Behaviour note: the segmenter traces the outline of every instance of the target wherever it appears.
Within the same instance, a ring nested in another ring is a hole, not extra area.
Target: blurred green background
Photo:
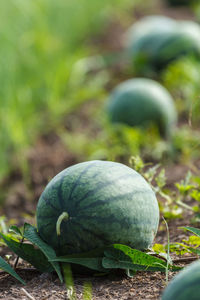
[[[176,102],[176,106],[179,114],[179,126],[173,137],[172,145],[161,139],[156,128],[148,128],[148,133],[141,129],[132,128],[125,125],[111,126],[103,116],[104,103],[108,96],[109,91],[118,83],[133,76],[126,60],[120,52],[122,33],[137,19],[145,15],[156,13],[155,7],[162,7],[164,0],[150,0],[147,4],[137,0],[31,0],[0,1],[0,118],[1,122],[0,139],[0,176],[1,190],[4,190],[2,183],[14,172],[23,176],[24,182],[29,182],[30,170],[30,164],[27,154],[38,138],[51,132],[56,133],[68,151],[76,156],[76,162],[91,159],[103,159],[116,160],[128,163],[131,155],[140,155],[147,161],[160,161],[167,157],[176,162],[189,162],[199,156],[199,119],[200,107],[198,102],[200,91],[199,79],[200,75],[200,63],[192,57],[183,58],[170,64],[157,79],[170,91]],[[200,20],[199,6],[192,8],[193,17]],[[12,178],[7,180],[12,183]]]
[[[0,180],[14,167],[26,168],[24,158],[27,148],[35,141],[36,137],[56,126],[67,113],[75,108],[78,103],[91,97],[95,91],[95,87],[88,89],[81,75],[74,71],[76,62],[92,53],[88,46],[89,37],[103,31],[109,21],[117,10],[128,6],[133,1],[127,0],[55,0],[10,0],[8,1],[0,1],[0,80],[1,84],[0,93],[0,117],[1,121],[0,140]],[[113,13],[113,4],[116,9]]]

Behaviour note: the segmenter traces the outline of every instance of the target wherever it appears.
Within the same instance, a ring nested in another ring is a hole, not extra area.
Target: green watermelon
[[[131,39],[132,41],[133,39],[134,43],[140,43],[142,37],[146,38],[146,36],[154,31],[159,32],[171,33],[176,25],[176,21],[173,19],[165,16],[159,15],[150,15],[152,16],[148,16],[144,17],[133,24],[128,30],[126,34],[126,40],[129,45]]]
[[[148,126],[153,123],[153,124],[157,125],[161,135],[165,137],[169,137],[176,123],[177,116],[175,107],[172,98],[166,89],[157,82],[150,79],[138,78],[134,78],[126,81],[118,85],[111,94],[106,107],[109,119],[115,123],[123,123],[132,126]]]
[[[198,260],[191,264],[187,267],[182,270],[179,274],[174,277],[165,290],[162,297],[162,300],[193,300],[199,300],[200,298],[200,260]]]
[[[193,55],[200,58],[200,26],[196,23],[192,21],[176,21],[167,17],[155,16],[145,17],[133,25],[128,31],[126,38],[126,49],[127,55],[132,62],[135,73],[143,75],[150,75],[159,71],[166,67],[171,62],[184,55]]]
[[[198,0],[165,0],[166,2],[172,6],[191,6],[189,5],[197,3],[200,1]]]
[[[42,193],[38,203],[36,212],[38,232],[41,238],[55,249],[58,254],[68,254],[86,252],[93,249],[103,247],[115,243],[125,244],[134,248],[141,249],[146,249],[151,246],[157,231],[159,219],[159,210],[157,201],[154,193],[149,185],[142,176],[132,169],[122,164],[113,162],[101,161],[90,161],[77,164],[64,170],[53,178]]]

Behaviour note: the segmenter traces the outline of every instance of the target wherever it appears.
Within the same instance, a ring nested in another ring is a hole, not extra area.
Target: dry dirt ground
[[[7,197],[5,208],[3,212],[8,218],[16,218],[18,224],[20,224],[34,216],[33,212],[35,208],[38,198],[49,179],[63,169],[77,162],[76,156],[72,153],[68,152],[59,137],[52,133],[48,136],[42,137],[38,140],[35,146],[28,154],[30,166],[31,176],[30,181],[32,193],[28,191],[26,186],[23,182],[23,178],[17,173],[12,175],[5,184],[7,188]],[[144,299],[159,299],[163,289],[166,283],[165,274],[158,272],[138,272],[133,278],[129,278],[125,275],[120,273],[111,274],[107,276],[91,276],[75,275],[74,278],[77,299],[82,299],[82,291],[83,283],[87,281],[92,282],[92,299],[110,299],[114,300],[121,299]],[[69,299],[65,285],[60,283],[55,274],[41,274],[27,265],[20,261],[18,267],[17,271],[22,278],[27,282],[26,286],[23,286],[10,276],[2,271],[0,271],[0,299],[10,300],[13,299],[38,299],[42,300],[47,299]],[[170,240],[173,242],[180,242],[186,235],[177,227],[189,224],[190,215],[187,213],[183,219],[169,221]],[[153,7],[151,13],[159,13],[178,18],[193,18],[192,14],[183,9],[179,10],[175,10],[169,9],[160,4],[155,10]],[[168,167],[167,172],[170,176],[170,184],[183,178],[187,170],[185,166],[179,166]],[[104,35],[101,40],[95,42],[95,44],[104,43],[106,49],[114,49],[118,50],[119,44],[117,43],[110,45],[110,40]],[[167,236],[166,231],[160,228],[156,238],[156,243],[167,243]],[[118,25],[114,24],[109,30],[117,29],[119,34],[123,33],[122,28]],[[10,252],[5,248],[0,248],[0,255],[3,256]],[[135,17],[140,17],[144,13],[140,11],[134,11]],[[169,280],[175,274],[169,273]],[[11,257],[11,262],[14,261],[15,257]],[[185,264],[190,263],[186,259]],[[114,40],[118,38],[115,35]],[[26,214],[29,215],[28,219]]]
[[[139,299],[159,299],[160,293],[165,285],[165,275],[157,272],[148,274],[141,272],[141,273],[130,279],[120,276],[113,275],[106,278],[102,278],[98,277],[94,278],[75,278],[75,286],[77,297],[77,299],[82,299],[83,292],[82,291],[83,282],[87,280],[92,283],[92,299],[96,299],[100,300],[107,299],[122,299],[126,300]],[[66,288],[65,288],[64,284],[60,284],[59,280],[53,275],[42,274],[42,275],[36,273],[34,274],[22,271],[18,273],[29,282],[23,287],[7,276],[0,276],[1,284],[0,290],[1,294],[0,299],[38,299],[42,300],[47,299],[69,299]],[[27,297],[26,291],[29,295]]]

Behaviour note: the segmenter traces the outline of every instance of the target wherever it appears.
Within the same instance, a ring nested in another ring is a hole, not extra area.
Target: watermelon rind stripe
[[[117,200],[121,200],[121,198],[127,197],[126,201],[127,200],[131,200],[129,201],[133,200],[134,196],[138,194],[143,194],[151,192],[152,194],[153,195],[154,195],[152,191],[146,190],[136,190],[138,191],[134,191],[124,194],[110,198],[107,198],[103,200],[98,200],[95,202],[93,202],[85,206],[84,205],[84,210],[90,209],[91,208],[95,208],[99,205],[109,204],[110,203]],[[131,196],[131,198],[127,198],[129,197]]]
[[[100,205],[108,204],[114,201],[121,200],[121,198],[127,197],[126,201],[127,200],[133,200],[134,197],[138,194],[143,194],[151,192],[152,195],[154,195],[152,191],[141,189],[143,190],[139,190],[123,194],[119,196],[116,196],[111,198],[107,198],[103,200],[98,200],[89,204],[84,206],[84,210],[90,209],[91,208],[95,208],[99,206]],[[56,216],[54,215],[49,215],[47,216],[38,214],[37,218],[39,219],[42,218],[47,220],[51,218],[55,218],[56,220]],[[80,213],[81,215],[77,214],[77,208],[76,210],[76,217],[81,217],[82,213],[84,213],[81,211]],[[70,216],[73,217],[73,212],[72,210]],[[81,200],[85,199],[84,198],[80,199]],[[83,217],[87,217],[85,216],[83,215]],[[87,196],[89,195],[87,194],[86,194]],[[94,192],[93,190],[92,192]]]
[[[64,209],[65,204],[64,203],[64,199],[62,193],[62,185],[64,181],[64,177],[62,178],[61,178],[59,186],[57,190],[58,202],[59,200],[60,208],[63,209]]]
[[[51,219],[53,222],[54,218],[56,222],[57,218],[56,216],[52,214],[53,215],[42,215],[38,214],[37,217],[38,220],[42,219],[46,220]]]
[[[93,167],[96,166],[97,163],[95,161],[93,162],[92,162],[83,169],[81,173],[80,173],[78,177],[71,188],[70,194],[68,198],[70,201],[72,197],[72,195],[75,189],[79,184],[82,176],[87,173],[88,170]]]
[[[40,226],[40,236],[43,236],[44,234],[45,229],[46,229],[49,224],[52,224],[52,222],[50,223],[48,223]],[[52,242],[54,237],[51,233],[51,235],[48,235],[48,241],[45,242],[48,242],[50,245],[51,240]]]
[[[94,238],[98,238],[102,244],[102,240],[103,241],[108,244],[109,242],[109,240],[105,239],[104,235],[102,233],[101,235],[96,233],[96,232],[84,227],[82,223],[80,228],[79,226],[80,230],[83,230],[81,231],[86,232],[90,234],[92,234],[90,235]],[[75,221],[74,224],[78,224],[76,225],[80,226],[80,223]]]
[[[121,196],[116,196],[111,198],[107,198],[104,200],[98,200],[95,202],[89,204],[85,206],[84,207],[85,211],[87,209],[99,207],[97,206],[101,205],[108,204],[114,201],[121,200],[121,198],[127,197],[126,201],[127,200],[128,200],[132,201],[135,195],[136,196],[138,194],[142,194],[149,193],[149,190],[144,190],[146,191],[142,190],[137,190],[139,191],[128,192],[130,193],[119,195]],[[153,196],[153,193],[152,194]]]
[[[53,205],[51,201],[50,202],[49,198],[46,198],[43,194],[43,198],[45,202],[46,206],[50,206],[53,210],[61,211],[59,210],[61,209]]]
[[[104,183],[101,182],[95,186],[95,189],[89,191],[83,196],[81,198],[74,202],[74,204],[76,207],[77,210],[78,205],[85,199],[89,196],[91,196],[98,192],[99,191],[103,188],[107,188],[106,187],[113,184],[114,183],[115,183],[120,180],[138,176],[139,175],[135,173],[134,175],[132,174],[125,174],[116,178],[113,180],[108,181]]]
[[[77,242],[78,240],[81,245],[81,248],[88,248],[88,242],[87,240],[82,237],[84,237],[84,233],[83,235],[80,234],[80,230],[78,235],[77,231],[75,231],[75,229],[74,225],[77,225],[75,224],[74,223],[72,227],[71,225],[71,235],[72,233],[74,237]],[[71,244],[73,244],[72,242]],[[82,231],[82,228],[81,229]],[[68,247],[68,244],[67,245]]]

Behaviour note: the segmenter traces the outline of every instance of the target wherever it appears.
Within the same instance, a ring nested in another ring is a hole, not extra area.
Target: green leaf
[[[84,266],[93,270],[100,271],[100,272],[105,271],[103,272],[108,272],[108,270],[102,267],[102,261],[104,250],[102,249],[97,249],[85,253],[68,255],[55,258],[53,261],[65,262],[69,263],[78,264]]]
[[[137,271],[166,271],[166,268],[162,267],[153,267],[144,265],[134,264],[129,257],[121,257],[121,258],[117,260],[114,258],[103,257],[102,264],[104,268],[115,269],[121,269]]]
[[[183,242],[190,246],[195,247],[195,248],[200,247],[200,237],[196,235],[190,235],[188,239],[183,239],[182,242]]]
[[[193,190],[190,194],[191,197],[197,201],[200,202],[200,192],[197,190]]]
[[[56,254],[53,248],[51,247],[46,243],[42,240],[37,232],[36,228],[31,225],[27,223],[25,223],[24,228],[24,237],[39,248],[44,254],[50,262],[57,273],[59,278],[61,282],[63,282],[63,278],[62,276],[60,267],[58,262],[52,260],[55,258],[56,258]]]
[[[139,250],[133,249],[127,246],[119,244],[114,244],[113,246],[108,249],[104,251],[105,256],[102,261],[102,264],[104,268],[116,268],[125,269],[138,270],[159,271],[166,271],[167,263],[167,262],[162,260],[162,259],[152,256]],[[176,270],[180,269],[179,267],[175,267],[170,265],[169,268],[172,270]]]
[[[0,269],[2,269],[14,277],[18,280],[23,284],[25,285],[26,284],[25,282],[15,271],[1,256],[0,259]]]
[[[193,233],[199,237],[200,237],[200,229],[192,227],[187,226],[185,227],[179,227],[182,229],[189,231]]]
[[[178,183],[175,183],[175,185],[178,189],[181,194],[185,194],[191,190],[195,188],[195,186],[191,184],[190,186],[190,184],[186,185],[182,185]]]
[[[162,189],[166,184],[166,178],[165,171],[166,170],[162,169],[161,170],[157,176],[156,176],[155,180],[159,188]]]
[[[168,253],[166,253],[165,246],[161,244],[154,244],[154,246],[152,248],[153,252],[150,254],[156,254],[157,257],[163,258],[167,261],[168,260],[171,265],[172,263],[172,261],[170,257],[168,257]]]
[[[131,165],[134,169],[135,170],[139,172],[140,172],[144,169],[145,165],[145,164],[140,156],[131,156],[130,161],[129,161]]]
[[[56,261],[77,264],[81,265],[94,270],[108,272],[112,269],[118,268],[121,269],[125,269],[127,274],[131,277],[134,273],[133,271],[141,270],[156,271],[166,271],[167,262],[162,259],[155,257],[143,252],[129,247],[124,245],[119,244],[115,244],[102,249],[98,249],[85,253],[69,255],[57,257],[49,261]],[[169,269],[173,271],[181,270],[181,268],[175,266],[169,265]]]
[[[179,255],[182,255],[189,252],[189,246],[185,245],[186,244],[175,242],[177,243],[170,244],[170,252],[173,252]]]
[[[200,255],[200,249],[195,248],[191,247],[187,248],[193,253],[198,255],[199,257]]]
[[[102,257],[98,258],[75,258],[59,257],[57,261],[61,262],[65,262],[77,264],[81,265],[94,270],[101,271],[105,271],[105,270],[102,266]]]
[[[153,179],[157,171],[157,170],[160,166],[160,164],[156,164],[156,165],[150,168],[146,171],[144,175],[145,175],[145,179],[146,178],[148,182],[152,182]]]
[[[157,253],[166,253],[165,246],[162,244],[155,243],[152,248],[152,250],[156,252]]]
[[[7,235],[1,234],[0,232],[0,235],[11,250],[20,257],[28,262],[41,272],[52,272],[54,269],[51,264],[41,250],[37,249],[36,250],[32,244],[28,244],[17,242]]]
[[[13,232],[14,233],[22,238],[23,236],[22,232],[20,230],[17,226],[14,225],[9,228],[9,232]]]

